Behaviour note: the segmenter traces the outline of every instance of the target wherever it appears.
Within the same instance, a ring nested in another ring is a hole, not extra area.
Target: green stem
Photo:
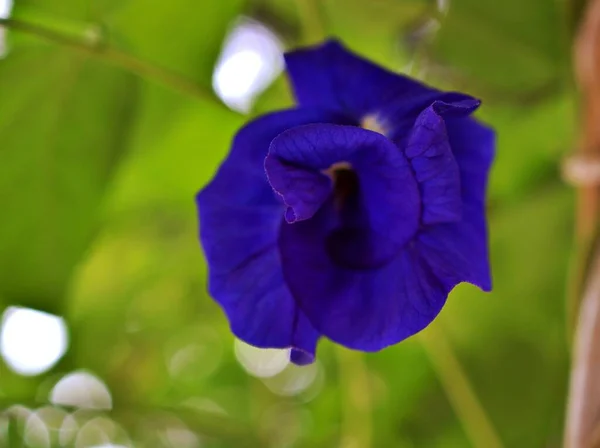
[[[477,448],[503,448],[502,442],[472,387],[468,378],[441,328],[440,323],[436,322],[420,334],[421,341],[428,354],[448,399],[473,446]]]
[[[372,431],[371,424],[372,410],[369,371],[364,361],[364,355],[359,352],[351,351],[342,347],[336,347],[340,375],[339,378],[342,397],[341,440],[339,444],[340,448],[369,448],[372,444],[371,437]]]
[[[157,82],[183,94],[203,100],[222,104],[211,91],[178,73],[142,60],[121,50],[109,46],[104,43],[88,41],[71,37],[49,28],[18,19],[0,19],[0,26],[25,33],[47,41],[100,59],[110,64],[128,71],[142,78]]]

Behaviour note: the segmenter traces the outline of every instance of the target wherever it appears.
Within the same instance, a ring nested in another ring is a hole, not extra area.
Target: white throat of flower
[[[364,116],[360,122],[360,126],[365,129],[376,132],[383,135],[386,135],[388,130],[385,125],[377,114],[370,114],[365,116]]]

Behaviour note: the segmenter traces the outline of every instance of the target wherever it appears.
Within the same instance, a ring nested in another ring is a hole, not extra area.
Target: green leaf
[[[118,212],[148,206],[153,207],[158,204],[179,205],[186,209],[189,216],[195,220],[194,196],[213,176],[219,164],[228,152],[234,135],[247,118],[221,107],[206,103],[201,106],[195,101],[185,100],[159,87],[147,86],[144,90],[144,106],[132,142],[131,156],[119,177],[110,205],[111,215],[118,216]]]
[[[483,2],[479,0],[451,0],[447,16],[442,19],[442,26],[437,35],[433,49],[437,58],[460,72],[478,85],[503,92],[507,91],[522,92],[543,88],[560,81],[560,77],[567,69],[568,44],[565,46],[566,20],[559,3],[545,0]]]
[[[0,178],[0,208],[4,211],[0,234],[0,295],[8,302],[54,311],[58,310],[73,269],[85,252],[96,228],[95,218],[108,182],[124,153],[137,100],[138,82],[133,76],[109,68],[85,57],[65,50],[40,46],[26,51],[14,50],[7,59],[0,62],[0,140],[2,144],[3,174]]]
[[[139,57],[159,64],[187,75],[204,85],[209,86],[214,65],[226,30],[241,12],[243,0],[220,0],[216,2],[199,2],[192,0],[181,0],[173,2],[149,2],[145,0],[132,0],[123,3],[107,20],[112,36],[119,46],[124,46]]]
[[[391,69],[397,71],[408,63],[408,56],[399,44],[402,31],[407,29],[422,17],[431,9],[427,3],[421,0],[409,0],[405,1],[389,0],[384,0],[373,2],[366,2],[362,0],[334,0],[323,4],[323,9],[326,14],[328,33],[340,38],[352,49],[364,55],[370,59]]]
[[[497,144],[496,157],[491,171],[490,194],[491,201],[502,201],[516,198],[527,190],[551,179],[558,179],[558,162],[567,152],[571,152],[576,130],[574,96],[569,91],[534,104],[525,104],[518,108],[513,106],[501,105],[486,102],[481,106],[480,118],[495,129],[497,136]]]
[[[552,187],[532,193],[519,203],[496,210],[490,221],[492,267],[494,286],[493,294],[486,294],[471,286],[461,285],[452,294],[440,317],[448,330],[449,338],[456,345],[476,390],[507,446],[547,446],[551,437],[560,441],[560,427],[566,394],[566,381],[568,361],[564,291],[565,287],[568,256],[571,242],[573,209],[572,196],[566,187]]]
[[[91,1],[71,0],[52,1],[44,0],[20,0],[15,2],[13,15],[19,17],[29,16],[33,15],[66,21],[98,21],[108,12],[121,2],[117,0],[95,0]]]

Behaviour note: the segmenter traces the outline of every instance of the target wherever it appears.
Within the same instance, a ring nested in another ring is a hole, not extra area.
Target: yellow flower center
[[[360,126],[365,129],[373,131],[386,136],[386,131],[385,127],[381,122],[379,118],[375,114],[371,114],[364,117],[360,122]]]

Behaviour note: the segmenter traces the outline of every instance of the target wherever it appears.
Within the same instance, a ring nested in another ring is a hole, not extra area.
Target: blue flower
[[[286,54],[286,66],[299,107],[271,113],[255,119],[238,132],[229,154],[212,181],[197,196],[201,240],[208,263],[210,293],[226,312],[233,334],[256,347],[291,348],[291,360],[299,365],[313,361],[318,340],[322,335],[349,348],[373,352],[405,339],[426,327],[441,310],[450,291],[460,282],[469,282],[488,292],[491,288],[485,212],[485,189],[494,151],[494,132],[468,117],[481,103],[465,94],[442,92],[383,69],[351,53],[336,41]]]

